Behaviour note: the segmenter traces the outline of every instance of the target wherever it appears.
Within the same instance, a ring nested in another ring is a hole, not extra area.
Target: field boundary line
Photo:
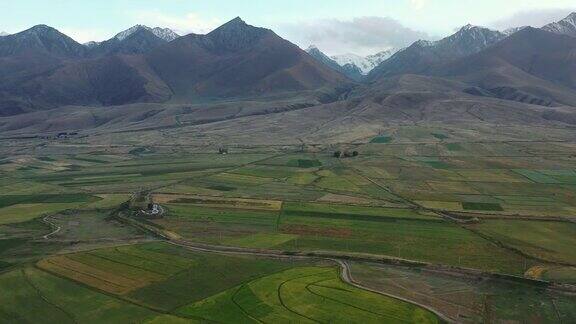
[[[171,315],[175,316],[180,317],[180,316],[173,314],[162,309],[151,306],[143,303],[141,304],[134,301],[128,298],[125,298],[121,295],[117,295],[101,289],[85,284],[85,283],[73,280],[72,279],[50,270],[42,268],[35,264],[34,268],[42,272],[44,272],[50,275],[72,283],[88,290],[105,295],[109,297],[119,301],[128,303],[135,306],[147,309],[160,315]]]
[[[313,277],[320,274],[330,272],[328,271],[324,272],[322,272],[314,274],[293,278],[283,281],[277,288],[277,295],[282,306],[283,307],[289,312],[293,313],[299,316],[307,319],[313,321],[311,322],[321,323],[321,322],[313,318],[307,316],[296,311],[292,309],[287,305],[282,297],[282,289],[286,283],[299,279],[310,277]]]
[[[266,323],[255,317],[254,317],[237,302],[235,298],[240,291],[245,288],[250,289],[247,285],[249,285],[246,283],[239,286],[234,293],[230,298],[233,304],[241,310],[246,316],[255,321],[259,323]]]
[[[88,251],[90,252],[86,252],[86,254],[95,258],[101,259],[104,260],[121,265],[137,269],[154,274],[164,277],[168,276],[170,275],[168,275],[151,270],[144,268],[139,266],[133,265],[115,260],[102,256],[99,255],[94,253],[96,251]]]
[[[328,296],[325,296],[319,293],[312,291],[311,287],[319,287],[323,288],[336,290],[336,288],[321,285],[317,285],[317,283],[322,282],[328,281],[334,279],[323,279],[316,282],[310,283],[306,285],[306,290],[312,294],[322,298],[330,300],[338,304],[346,305],[346,306],[366,312],[375,315],[383,317],[395,319],[404,322],[410,323],[398,317],[392,315],[377,313],[364,308],[347,303]],[[341,277],[339,279],[344,282]],[[407,303],[412,305],[414,303]],[[368,291],[363,289],[359,290]],[[354,287],[358,289],[358,287]]]
[[[22,269],[21,271],[24,278],[29,285],[35,290],[38,295],[43,301],[59,310],[64,313],[67,317],[71,318],[74,323],[80,323],[74,315],[70,313],[62,307],[50,301],[32,281],[26,272],[26,269]]]

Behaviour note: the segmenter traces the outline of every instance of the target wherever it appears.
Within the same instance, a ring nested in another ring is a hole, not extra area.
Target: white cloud
[[[182,35],[188,34],[190,33],[203,34],[207,33],[222,24],[222,20],[215,18],[206,18],[192,12],[179,16],[169,15],[157,10],[149,10],[136,12],[134,16],[138,23],[150,26],[151,27],[167,27],[172,29]]]
[[[538,9],[519,12],[507,17],[498,20],[491,23],[490,26],[502,30],[514,27],[529,26],[539,28],[552,22],[558,21],[566,17],[575,10],[574,8],[570,9],[563,8],[565,9]]]
[[[429,0],[410,0],[411,7],[416,10],[421,10],[425,8],[429,2]]]
[[[111,38],[109,34],[102,30],[96,29],[87,29],[68,27],[63,27],[58,30],[80,43],[85,43],[91,41],[102,41]]]
[[[415,41],[421,39],[428,39],[429,37],[426,33],[415,31],[404,26],[395,19],[384,17],[358,17],[350,20],[326,19],[286,24],[278,29],[287,39],[304,48],[310,45],[315,45],[329,55],[343,54],[351,52],[360,55],[366,55],[373,54],[386,49],[406,47]]]

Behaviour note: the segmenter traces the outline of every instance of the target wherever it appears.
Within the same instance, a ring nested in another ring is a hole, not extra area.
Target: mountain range
[[[181,37],[143,26],[137,26],[102,43],[81,45],[51,27],[40,25],[19,33],[0,38],[0,117],[0,134],[34,134],[72,129],[87,132],[105,132],[180,127],[218,123],[218,129],[269,136],[271,132],[291,138],[353,140],[378,133],[379,125],[399,123],[439,122],[448,123],[485,123],[529,125],[576,125],[576,37],[569,36],[572,15],[554,25],[564,28],[519,28],[507,33],[469,25],[458,30],[455,34],[435,42],[419,41],[387,58],[385,53],[374,59],[383,61],[368,74],[357,66],[358,58],[329,57],[313,46],[305,51],[265,28],[254,27],[237,18],[204,35],[191,34]]]
[[[267,93],[314,90],[328,86],[336,86],[350,82],[347,78],[317,62],[298,47],[282,39],[268,29],[254,27],[237,18],[206,35],[189,35],[177,38],[170,42],[155,35],[153,29],[138,27],[99,44],[86,46],[80,44],[51,27],[40,25],[17,34],[0,38],[0,70],[4,77],[0,78],[0,115],[8,115],[69,105],[119,105],[140,102],[165,102],[169,100],[207,100],[239,96],[247,97]]]
[[[420,41],[416,42],[407,48],[398,52],[389,59],[381,63],[380,65],[370,72],[368,79],[372,81],[384,76],[390,76],[410,73],[411,74],[418,74],[425,73],[432,65],[439,64],[477,53],[497,43],[507,36],[503,33],[485,28],[469,25],[463,27],[455,34],[435,42],[425,41]]]
[[[172,41],[180,37],[177,33],[167,28],[159,28],[161,27],[152,28],[141,25],[137,25],[119,33],[109,40],[102,42],[91,42],[84,44],[88,49],[87,56],[94,57],[116,54],[143,54],[161,45]]]

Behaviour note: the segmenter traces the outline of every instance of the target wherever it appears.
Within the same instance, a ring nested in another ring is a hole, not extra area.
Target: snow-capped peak
[[[0,32],[0,37],[4,36],[8,36],[9,34],[5,32],[1,31],[3,32]]]
[[[136,25],[128,29],[117,34],[114,38],[119,41],[122,41],[131,35],[138,31],[143,29],[147,30],[151,32],[156,36],[169,42],[179,37],[180,36],[169,28],[162,28],[158,27],[152,28],[142,25]]]
[[[349,64],[353,65],[357,67],[361,70],[362,74],[367,75],[368,73],[382,62],[391,57],[398,50],[393,49],[389,50],[383,51],[376,54],[365,57],[351,53],[340,55],[330,57],[335,61],[342,66]]]
[[[546,25],[542,29],[550,32],[572,36],[576,37],[576,12],[574,12],[562,20]]]
[[[102,42],[91,41],[89,42],[83,44],[83,45],[89,48],[92,48],[97,46]]]
[[[501,32],[505,35],[508,36],[509,36],[518,32],[528,27],[529,26],[524,26],[520,27],[515,27],[507,29]]]
[[[180,37],[180,35],[168,28],[166,28],[156,27],[152,29],[153,34],[160,38],[165,40],[169,42],[174,40]]]
[[[455,35],[461,34],[465,33],[476,32],[480,33],[485,32],[497,33],[499,31],[494,30],[484,27],[474,25],[470,24],[467,24],[459,29],[459,30]]]

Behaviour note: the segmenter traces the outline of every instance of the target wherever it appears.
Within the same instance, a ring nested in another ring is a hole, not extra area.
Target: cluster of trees
[[[357,157],[359,154],[359,152],[357,151],[350,152],[346,151],[345,152],[339,151],[337,151],[332,155],[336,158],[346,158]]]

